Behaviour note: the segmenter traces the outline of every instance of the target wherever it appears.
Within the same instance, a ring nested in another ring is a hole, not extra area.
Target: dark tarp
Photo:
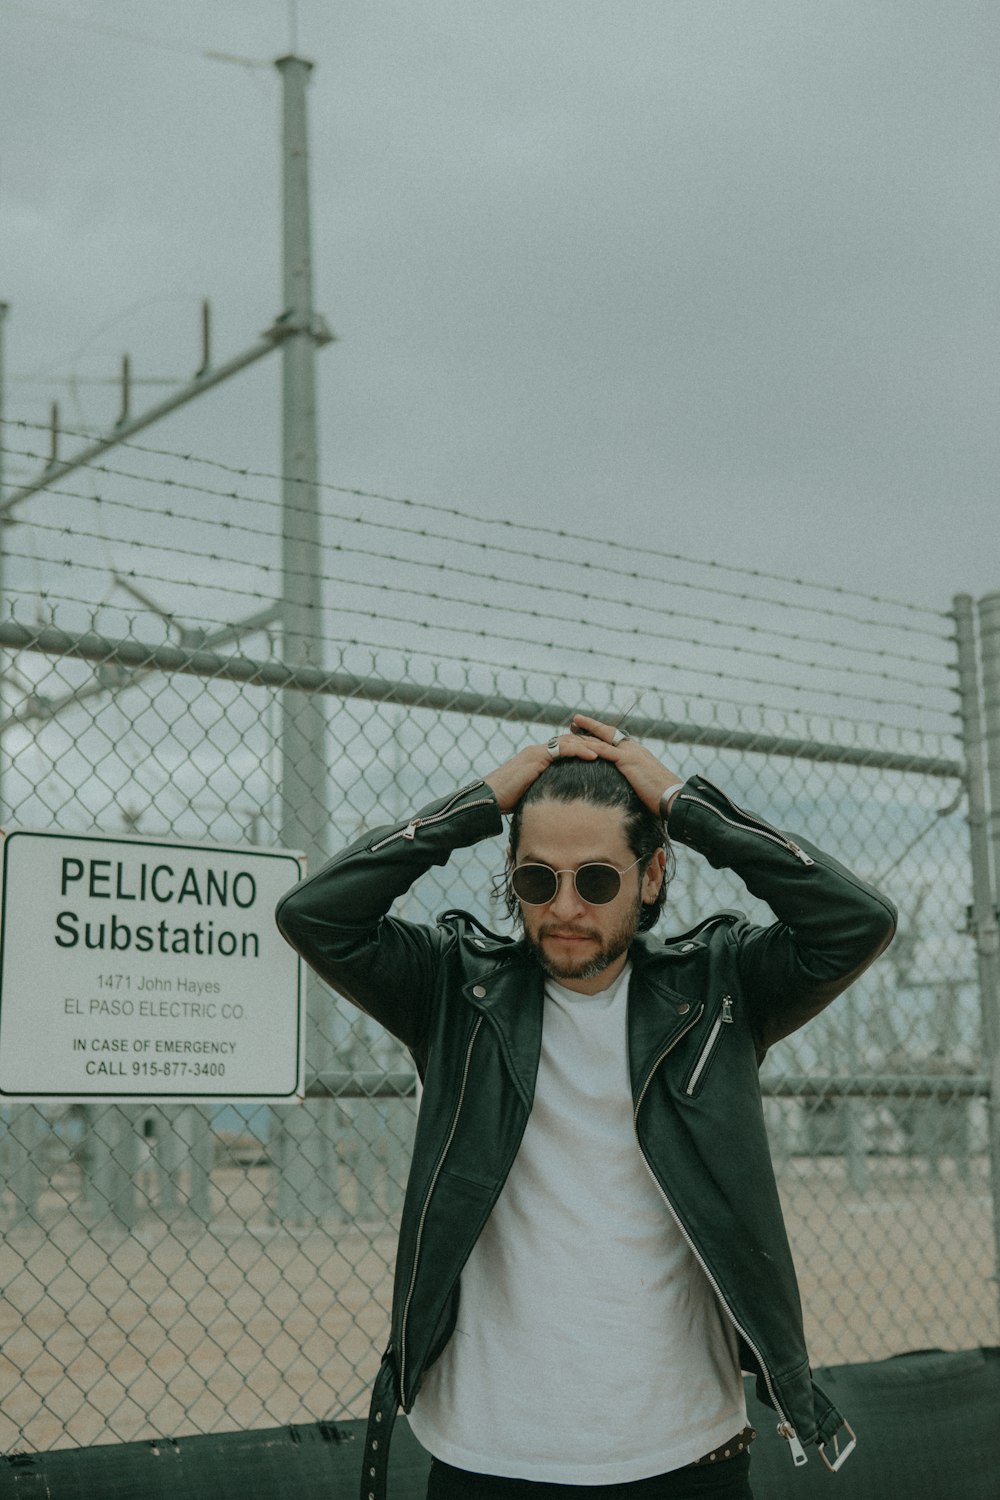
[[[836,1476],[829,1475],[814,1446],[808,1449],[809,1464],[795,1469],[786,1442],[776,1433],[776,1416],[747,1393],[751,1419],[760,1435],[753,1447],[752,1482],[758,1500],[962,1500],[1000,1500],[1000,1348],[958,1352],[924,1351],[879,1362],[816,1369],[816,1379],[855,1427],[859,1446]],[[359,1489],[363,1422],[351,1421],[93,1447],[0,1458],[0,1500],[355,1500]],[[421,1500],[429,1462],[401,1419],[393,1437],[390,1500]]]

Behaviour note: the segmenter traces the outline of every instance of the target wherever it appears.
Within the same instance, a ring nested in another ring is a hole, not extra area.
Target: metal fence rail
[[[212,570],[186,581],[185,630],[151,609],[74,601],[57,548],[26,528],[7,555],[9,586],[0,615],[0,820],[7,826],[271,845],[288,843],[289,797],[317,857],[480,774],[581,707],[631,709],[630,727],[683,774],[698,769],[781,826],[804,832],[889,893],[901,908],[900,934],[886,956],[825,1014],[770,1053],[762,1075],[765,1104],[817,1362],[872,1359],[910,1348],[998,1342],[996,1254],[995,913],[989,791],[991,684],[980,681],[990,614],[959,604],[965,675],[957,673],[952,621],[890,611],[849,600],[829,635],[844,634],[843,653],[806,672],[818,643],[792,646],[774,584],[739,582],[729,603],[711,575],[666,695],[658,659],[594,659],[583,677],[571,665],[592,606],[577,597],[574,628],[512,668],[510,637],[530,633],[528,603],[462,658],[440,650],[444,635],[413,645],[389,633],[367,645],[326,622],[314,660],[289,664],[272,636],[266,597],[247,584],[245,631],[223,631]],[[307,1100],[299,1106],[8,1104],[0,1121],[0,1450],[29,1449],[359,1415],[386,1334],[392,1260],[416,1105],[413,1069],[397,1044],[317,984],[311,989]],[[407,917],[430,921],[443,906],[464,905],[500,926],[489,888],[504,858],[500,841],[460,851],[400,903]],[[677,931],[721,905],[768,917],[734,878],[681,849],[663,932]],[[876,687],[884,705],[841,699],[834,670],[848,671],[861,647],[882,678],[907,677],[913,652],[928,655],[926,710],[913,705],[913,688]],[[725,655],[755,611],[762,644],[776,646],[771,687],[747,685],[762,664]],[[632,556],[610,616],[625,630],[639,607]],[[290,721],[321,769],[321,788],[288,753]],[[409,580],[431,600],[425,540],[415,540]],[[553,552],[534,585],[547,607],[546,579],[564,559]],[[320,557],[344,569],[342,530]],[[482,547],[472,524],[454,522],[462,546]],[[80,560],[98,569],[94,535],[80,542]],[[132,571],[133,602],[157,580]],[[483,591],[498,600],[495,559]],[[178,556],[160,575],[182,581]],[[594,563],[579,573],[593,594]]]

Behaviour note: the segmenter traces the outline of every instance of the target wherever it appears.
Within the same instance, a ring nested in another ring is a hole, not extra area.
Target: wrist
[[[681,790],[684,784],[681,780],[668,785],[661,795],[659,803],[659,812],[664,821],[667,820],[677,795]]]

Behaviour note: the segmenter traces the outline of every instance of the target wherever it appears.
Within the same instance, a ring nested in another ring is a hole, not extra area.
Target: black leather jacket
[[[731,868],[776,914],[772,926],[754,926],[740,912],[718,912],[678,938],[639,934],[631,947],[628,1047],[637,1141],[671,1211],[729,1314],[738,1333],[743,1367],[757,1376],[758,1394],[776,1410],[797,1464],[805,1461],[804,1443],[828,1444],[844,1420],[810,1378],[798,1290],[768,1149],[758,1079],[758,1066],[767,1048],[824,1009],[887,946],[895,929],[894,907],[828,855],[794,840],[737,806],[702,776],[693,776],[673,800],[668,827],[671,838],[697,850],[714,866]],[[502,820],[491,788],[480,781],[419,812],[407,823],[370,832],[284,896],[276,913],[281,932],[325,980],[409,1047],[424,1086],[399,1237],[390,1342],[375,1389],[362,1494],[378,1496],[384,1481],[388,1432],[399,1403],[409,1412],[424,1373],[443,1349],[454,1327],[461,1271],[504,1185],[531,1110],[542,1030],[543,976],[523,941],[495,936],[463,912],[447,912],[434,928],[391,918],[389,908],[432,864],[444,865],[452,850],[502,832]]]

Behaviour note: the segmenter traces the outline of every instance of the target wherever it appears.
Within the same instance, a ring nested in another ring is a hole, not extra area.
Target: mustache
[[[592,929],[584,927],[574,927],[553,923],[545,923],[540,926],[538,933],[540,939],[556,936],[584,938],[599,940],[600,934]]]

